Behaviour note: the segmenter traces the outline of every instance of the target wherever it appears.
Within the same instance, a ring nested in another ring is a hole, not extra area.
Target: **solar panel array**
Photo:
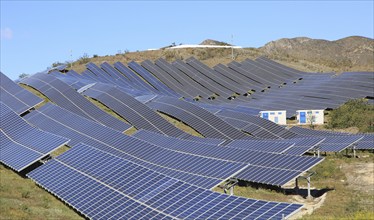
[[[300,209],[303,205],[285,203],[271,202],[250,199],[222,194],[199,188],[169,177],[110,154],[80,143],[71,150],[52,161],[28,174],[37,183],[69,204],[87,217],[94,219],[105,219],[109,218],[122,219],[132,218],[137,219],[143,218],[188,219],[225,219],[230,218],[241,219],[249,217],[259,219],[281,219],[288,216]],[[66,179],[74,180],[67,183]]]
[[[279,154],[266,152],[266,147],[269,147],[269,143],[261,143],[261,141],[251,143],[250,141],[244,141],[247,143],[240,145],[246,147],[236,147],[235,143],[230,147],[216,146],[199,143],[199,144],[192,141],[182,140],[177,138],[167,137],[160,134],[142,130],[132,135],[141,139],[158,146],[178,152],[182,152],[194,155],[200,155],[205,157],[250,164],[243,170],[234,175],[243,180],[267,184],[281,186],[289,182],[302,173],[321,162],[323,158],[304,157]],[[273,143],[272,148],[281,152],[293,145],[292,143]],[[261,171],[257,177],[247,171],[251,170],[256,170],[262,167]],[[272,178],[268,178],[269,172]]]
[[[196,155],[170,151],[153,145],[135,138],[127,136],[121,133],[79,116],[52,104],[48,104],[37,110],[25,116],[26,120],[44,130],[70,138],[70,146],[82,142],[132,161],[136,163],[165,174],[204,188],[212,188],[231,176],[247,165],[242,163],[219,159],[214,159]]]
[[[36,162],[50,154],[53,151],[66,144],[69,140],[65,138],[37,129],[29,125],[28,123],[2,102],[0,100],[0,119],[1,117],[0,140],[1,144],[0,151],[0,161],[13,169],[17,171],[21,171]]]
[[[326,139],[320,145],[322,151],[326,151],[339,152],[345,149],[354,145],[356,149],[374,149],[374,134],[357,134],[353,135],[351,134],[338,132],[318,130],[314,130],[300,127],[293,126],[289,130],[297,134],[301,137],[309,136],[320,137],[325,137]]]
[[[269,139],[279,139],[292,138],[297,136],[297,135],[270,121],[259,117],[244,113],[228,110],[221,110],[214,115],[216,115],[224,120],[233,126],[241,130],[249,133],[256,137],[260,138]]]
[[[103,124],[114,129],[121,131],[124,131],[132,127],[106,113],[97,107],[92,103],[86,99],[69,86],[57,79],[57,78],[47,74],[40,73],[30,77],[22,80],[21,83],[28,85],[36,89],[49,98],[53,102],[60,106],[69,110],[81,116],[89,119]]]
[[[130,96],[118,89],[112,86],[105,84],[95,84],[95,85],[84,91],[83,94],[92,98],[98,100],[114,111],[125,119],[138,129],[144,129],[149,130],[167,135],[178,137],[187,134],[171,124],[155,112],[145,105],[134,98]]]
[[[18,85],[1,72],[0,73],[0,83],[1,101],[19,115],[23,114],[24,113],[30,109],[41,103],[43,100],[30,92],[24,89]]]
[[[209,112],[197,106],[190,103],[173,98],[167,97],[158,97],[148,102],[147,105],[152,108],[177,118],[182,121],[186,124],[191,126],[205,137],[215,138],[222,139],[235,139],[246,138],[246,135],[228,124],[219,118],[215,116]]]

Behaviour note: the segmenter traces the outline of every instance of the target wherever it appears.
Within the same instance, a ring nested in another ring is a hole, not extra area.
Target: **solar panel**
[[[0,71],[0,85],[1,97],[1,101],[14,111],[19,115],[25,112],[39,104],[43,101],[42,99],[36,96],[30,92],[24,89],[11,80],[4,74]]]
[[[364,135],[362,139],[357,142],[356,150],[357,149],[374,149],[374,135],[372,134],[361,134]]]
[[[96,84],[82,93],[87,96],[88,96],[97,100],[101,102],[118,114],[124,118],[134,126],[138,129],[144,129],[153,131],[168,135],[177,137],[185,134],[186,133],[171,124],[147,106],[130,96],[116,88],[112,86],[104,84]]]
[[[214,114],[226,120],[234,126],[238,126],[242,130],[247,132],[258,138],[273,139],[279,139],[292,138],[298,136],[292,132],[287,130],[279,125],[270,121],[257,116],[254,116],[246,113],[229,110],[222,110]]]
[[[182,121],[196,130],[205,137],[221,139],[239,139],[248,137],[245,134],[231,126],[219,118],[204,109],[190,103],[173,98],[165,97],[159,97],[154,99],[147,103],[148,106],[152,108],[172,116]]]
[[[31,123],[41,127],[43,129],[49,129],[58,134],[63,134],[72,139],[72,143],[83,142],[132,161],[134,162],[166,174],[200,186],[205,188],[212,188],[241,169],[246,166],[246,164],[218,159],[207,158],[205,157],[167,150],[150,144],[135,138],[127,136],[121,133],[88,120],[73,114],[56,106],[50,104],[42,107],[37,112],[33,111],[26,119]]]
[[[243,89],[242,87],[236,85],[232,85],[229,81],[217,74],[210,68],[206,65],[199,61],[195,58],[191,57],[186,60],[186,63],[192,67],[213,82],[219,85],[219,86],[229,90],[234,96],[234,93],[241,94],[247,93],[247,89]]]
[[[243,218],[256,216],[277,219],[287,217],[300,209],[303,205],[285,203],[271,202],[249,199],[217,193],[199,188],[166,176],[91,147],[80,144],[50,162],[29,173],[28,176],[44,188],[51,192],[72,206],[88,218],[112,218],[117,219],[122,218],[126,219],[131,217],[136,219],[145,218],[180,218],[205,219],[210,218],[214,219],[223,217],[234,218]]]
[[[293,146],[295,145],[291,141],[289,142],[274,142],[270,141],[250,140],[233,140],[233,141],[226,145],[225,146],[227,147],[241,149],[257,151],[271,152],[276,153],[282,153],[284,152]]]
[[[149,72],[141,66],[135,62],[134,61],[130,61],[132,62],[128,63],[129,68],[130,68],[136,72],[142,77],[149,83],[154,87],[162,94],[170,96],[180,97],[179,95],[175,93],[176,92],[172,90],[156,78]]]
[[[91,120],[96,121],[104,125],[120,131],[124,131],[130,128],[131,126],[119,120],[108,114],[102,110],[86,99],[72,88],[64,83],[62,81],[51,75],[43,74],[36,74],[31,77],[23,79],[21,83],[31,86],[38,90],[46,96],[53,102],[60,106],[69,110],[81,116]]]
[[[195,81],[198,80],[193,78],[192,78],[183,72],[178,69],[174,66],[167,62],[163,59],[159,59],[155,61],[155,65],[162,69],[164,71],[168,73],[172,76],[179,82],[183,85],[183,89],[186,93],[191,94],[191,97],[198,97],[209,98],[212,94],[212,92],[210,91],[202,85]]]
[[[40,130],[31,126],[23,119],[8,107],[0,101],[1,134],[0,138],[1,142],[1,148],[0,161],[17,171],[20,171],[48,155],[53,151],[66,144],[69,140],[65,138]]]
[[[357,145],[356,149],[374,149],[374,136],[370,134],[357,134],[355,135],[346,133],[330,131],[315,130],[294,126],[289,129],[301,136],[327,137],[325,138],[327,139],[320,144],[320,150],[328,152],[339,152],[349,147],[353,146],[353,144]]]
[[[209,145],[197,143],[193,142],[165,136],[151,132],[142,130],[136,132],[133,136],[141,139],[158,146],[178,152],[185,152],[194,155],[199,155],[210,158],[215,158],[230,161],[246,163],[250,165],[245,168],[246,171],[241,171],[237,174],[235,176],[243,180],[264,183],[272,185],[283,185],[317,164],[321,161],[321,158],[305,157],[297,157],[288,155],[260,152],[252,150],[248,147],[244,149]],[[262,167],[264,172],[260,172],[258,176],[250,176],[254,173],[248,171],[260,167]],[[286,150],[291,145],[286,143],[275,143],[279,146],[287,146]],[[260,140],[256,143],[252,143],[254,148],[257,147],[256,144],[262,145]],[[273,178],[269,180],[267,170]]]
[[[319,143],[320,151],[329,152],[340,152],[345,149],[351,147],[364,137],[362,136],[356,136],[351,135],[353,136],[330,136],[326,137],[324,141],[320,144]]]
[[[141,88],[144,90],[149,93],[153,93],[157,94],[160,92],[140,78],[137,74],[130,70],[130,69],[120,62],[117,62],[113,65],[116,70],[117,70],[126,77],[135,85],[139,88]]]

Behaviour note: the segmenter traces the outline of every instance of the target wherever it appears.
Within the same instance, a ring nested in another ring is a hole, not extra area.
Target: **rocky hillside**
[[[333,41],[314,39],[303,37],[288,39],[286,38],[270,42],[260,48],[261,52],[269,57],[274,57],[280,59],[292,61],[305,61],[313,63],[342,71],[368,70],[373,69],[374,63],[374,40],[368,38],[353,36]]]
[[[320,40],[303,37],[288,39],[286,38],[270,42],[259,48],[246,48],[234,50],[235,60],[239,62],[248,58],[254,59],[260,56],[265,56],[283,64],[303,71],[318,72],[368,71],[374,71],[374,40],[368,38],[356,37],[349,37],[334,41]],[[163,49],[151,51],[129,52],[125,52],[110,56],[105,56],[83,57],[74,62],[73,69],[79,72],[84,71],[86,62],[91,62],[99,64],[105,61],[110,63],[114,63],[118,61],[126,63],[132,61],[140,62],[147,59],[151,60],[155,60],[161,57],[171,62],[177,59],[186,59],[192,56],[200,60],[209,66],[213,66],[219,63],[228,63],[232,61],[231,49],[219,48],[187,48],[183,49]],[[210,40],[205,40],[200,44],[209,45],[227,45],[227,43],[208,39]]]

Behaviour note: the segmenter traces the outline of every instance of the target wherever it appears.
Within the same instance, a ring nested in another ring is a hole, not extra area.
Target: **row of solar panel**
[[[281,219],[288,216],[301,208],[303,205],[285,203],[269,202],[225,195],[202,189],[174,179],[112,155],[85,145],[79,144],[61,156],[28,174],[36,182],[75,208],[87,217],[94,219],[105,219],[109,218],[124,219],[131,218],[135,219],[144,218],[189,218],[196,219],[200,218],[241,219],[248,217],[262,219]]]
[[[28,123],[2,102],[0,100],[0,119],[1,117],[0,138],[1,146],[0,161],[10,167],[17,171],[21,171],[32,164],[47,156],[53,151],[66,144],[69,140],[65,138],[37,129],[29,125]]]

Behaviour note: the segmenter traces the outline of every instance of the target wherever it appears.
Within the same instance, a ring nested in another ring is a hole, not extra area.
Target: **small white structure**
[[[261,117],[265,119],[269,120],[277,124],[281,125],[285,125],[287,124],[286,119],[286,111],[284,110],[280,110],[274,111],[276,110],[273,110],[269,111],[260,111],[260,117]]]
[[[324,124],[324,110],[297,110],[296,113],[297,124],[307,124],[311,125],[311,124],[315,125]]]

